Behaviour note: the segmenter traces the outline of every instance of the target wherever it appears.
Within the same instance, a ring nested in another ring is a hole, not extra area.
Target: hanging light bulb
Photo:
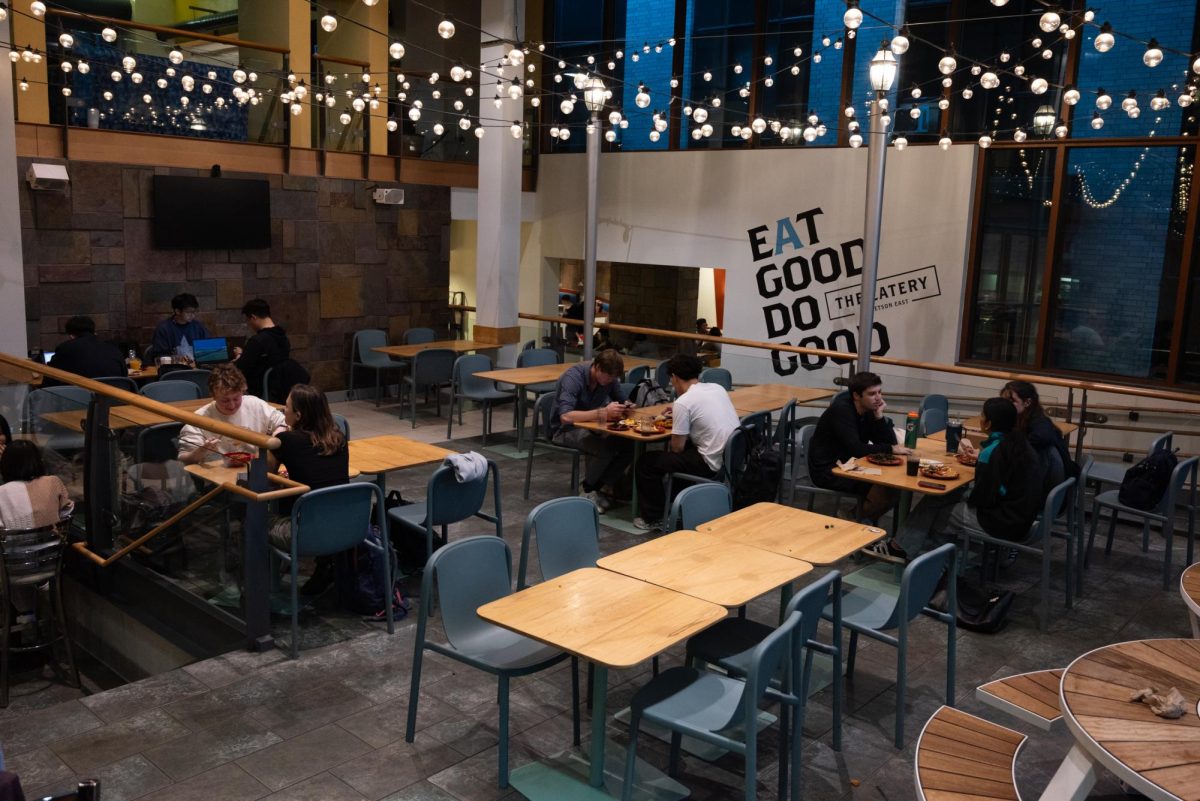
[[[62,48],[70,48],[74,43],[74,39],[72,35],[64,32],[59,37],[59,43]]]
[[[8,16],[8,10],[6,6],[2,3],[0,3],[0,22],[6,21]]]
[[[564,99],[560,104],[560,111],[565,115],[570,115],[574,110],[575,106],[574,102],[569,99]]]
[[[46,11],[46,5],[40,0],[33,0],[30,6],[30,10],[33,15],[38,18],[44,18]]]
[[[29,88],[29,82],[23,76],[19,82],[19,89],[23,92],[27,92]]]
[[[957,69],[957,62],[952,53],[949,53],[939,60],[938,64],[938,68],[941,73],[948,76]]]
[[[992,138],[987,135],[983,135],[978,139],[978,144],[981,149],[986,149],[990,147],[992,143]]]
[[[1060,122],[1055,128],[1054,131],[1056,138],[1063,139],[1068,135],[1069,131],[1068,127],[1064,124]]]
[[[619,125],[622,119],[621,112],[613,110],[615,111],[610,112],[607,117],[609,124],[615,127]]]
[[[455,35],[456,27],[451,18],[446,17],[438,24],[437,29],[438,35],[444,39],[450,39]]]
[[[702,107],[697,107],[692,113],[692,118],[695,123],[700,124],[704,123],[708,118],[708,113],[706,109]]]
[[[651,142],[657,142],[661,139],[661,134],[656,130],[650,130],[648,136]]]
[[[604,137],[606,141],[611,143],[616,141],[616,133],[614,130],[610,129],[605,132]]]
[[[656,131],[661,132],[665,132],[669,126],[668,120],[664,116],[659,116],[654,122],[653,126]]]
[[[1194,100],[1190,93],[1185,92],[1178,97],[1176,103],[1182,108],[1187,108],[1193,104]]]
[[[76,67],[77,72],[81,74],[86,74],[90,73],[90,66],[88,62],[84,60],[80,60]]]
[[[184,57],[183,53],[177,49],[172,49],[168,54],[168,59],[171,64],[178,65],[183,61]]]
[[[760,117],[756,117],[752,122],[750,126],[754,134],[760,134],[764,133],[767,127],[766,121]]]
[[[1054,10],[1049,10],[1042,14],[1039,20],[1039,26],[1043,32],[1051,33],[1057,30],[1061,24],[1061,18],[1058,12]]]
[[[1127,113],[1138,107],[1138,102],[1136,96],[1136,90],[1130,90],[1126,98],[1122,100],[1121,106],[1122,110],[1126,111]]]
[[[1097,89],[1097,97],[1095,102],[1096,108],[1103,112],[1112,106],[1112,97],[1102,88]]]
[[[194,87],[194,78],[189,75],[185,75],[181,80],[181,87],[186,92],[191,92]]]
[[[1048,89],[1049,85],[1047,80],[1038,76],[1030,83],[1030,91],[1035,94],[1038,95],[1044,94]]]
[[[133,57],[126,55],[121,62],[123,69],[128,73],[132,72],[136,67],[136,61]]]
[[[1151,38],[1143,55],[1143,62],[1148,67],[1153,68],[1159,65],[1163,59],[1163,52],[1156,39]]]
[[[486,130],[483,126],[477,126],[474,131],[474,134],[477,139],[483,139],[485,134]],[[560,134],[560,139],[565,139],[569,138],[569,130],[565,129]]]
[[[242,68],[240,64],[232,73],[233,80],[238,84],[245,83],[248,77],[246,72]]]
[[[1092,130],[1100,130],[1104,125],[1104,120],[1098,112],[1094,112],[1090,123]]]
[[[995,89],[1000,83],[998,76],[993,72],[989,71],[982,74],[980,81],[981,86],[985,89]]]
[[[290,106],[290,113],[294,116],[299,116],[303,111],[303,106],[299,103],[292,103]]]
[[[320,20],[320,25],[323,30],[328,33],[335,31],[338,26],[338,21],[336,15],[332,14],[324,14]]]
[[[404,57],[406,50],[404,45],[398,41],[390,44],[388,49],[389,55],[393,60],[398,60]]]
[[[973,90],[969,87],[965,87],[961,94],[964,100],[970,100],[973,96]]]
[[[461,130],[465,131],[471,129],[471,122],[469,118],[463,115],[458,122],[458,126]]]
[[[856,133],[851,135],[848,139],[849,145],[853,148],[860,148],[863,142],[863,137],[859,134]]]
[[[514,121],[510,127],[510,133],[514,139],[521,139],[523,132],[523,128],[520,122]]]
[[[64,60],[60,66],[61,70],[65,73],[69,73],[73,71],[74,67],[72,63],[68,60]]]
[[[444,132],[444,127],[440,122],[434,124],[432,130],[435,136],[442,136]]]
[[[339,120],[343,126],[349,125],[352,119],[351,115],[347,112],[343,111],[339,116]]]
[[[651,101],[651,97],[648,91],[643,84],[639,84],[638,92],[635,96],[635,104],[640,108],[644,108],[648,107]]]
[[[1081,98],[1080,92],[1074,86],[1069,86],[1065,91],[1063,97],[1064,102],[1068,105],[1073,106],[1077,104]]]
[[[713,76],[710,71],[705,71],[702,76],[702,79],[706,82],[711,82]]]
[[[110,74],[110,78],[115,82],[120,82],[122,78],[122,73],[118,70],[113,70]]]
[[[1165,90],[1159,89],[1154,97],[1150,102],[1150,108],[1155,111],[1162,111],[1169,107],[1170,103],[1165,94]]]
[[[362,98],[355,97],[351,104],[355,112],[361,113],[366,108],[366,104]]]
[[[1021,128],[1019,127],[1015,129],[1013,136],[1014,141],[1020,143],[1026,141],[1027,137],[1027,133]]]
[[[901,136],[893,139],[893,145],[896,150],[901,151],[905,150],[908,145],[908,141],[906,137]]]
[[[1010,0],[991,0],[992,5],[996,7],[1004,7]]]
[[[1106,21],[1101,26],[1100,31],[1096,36],[1093,42],[1093,46],[1098,52],[1103,53],[1109,52],[1115,46],[1115,38],[1111,24]]]
[[[950,147],[953,141],[949,137],[941,137],[938,142],[939,148],[946,152]]]
[[[460,65],[457,64],[451,67],[449,74],[451,78],[454,82],[461,82],[465,76],[465,69]]]
[[[106,27],[102,29],[101,35],[103,40],[110,43],[115,41],[117,38],[117,33],[112,27]]]
[[[846,0],[847,8],[843,16],[843,23],[847,29],[854,30],[861,26],[863,19],[863,13],[859,7],[859,0]]]
[[[519,83],[515,82],[510,84],[507,91],[509,98],[513,100],[520,100],[524,93],[522,87]]]
[[[919,106],[915,106],[909,111],[910,118],[915,120],[920,118],[921,114],[921,110]]]
[[[890,46],[894,55],[904,55],[909,49],[911,44],[907,24],[901,28],[899,32],[891,41]]]

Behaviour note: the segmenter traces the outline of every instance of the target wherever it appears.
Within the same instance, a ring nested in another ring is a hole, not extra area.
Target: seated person
[[[639,461],[636,472],[638,494],[642,515],[633,521],[636,529],[649,530],[659,526],[669,500],[665,496],[664,478],[667,474],[679,472],[709,478],[717,475],[723,465],[724,448],[729,437],[741,423],[726,390],[719,384],[698,382],[702,364],[698,357],[680,354],[672,357],[667,363],[667,372],[676,396],[673,406],[672,434],[668,450],[647,452]]]
[[[281,466],[286,469],[289,478],[315,489],[345,484],[349,481],[349,449],[344,435],[333,419],[325,394],[307,383],[294,386],[286,399],[284,415],[289,430],[279,432],[280,447],[268,453],[268,468],[276,473]],[[295,498],[285,498],[280,501],[277,513],[270,524],[268,536],[271,545],[283,551],[291,550],[291,513]]]
[[[172,316],[162,321],[156,326],[147,356],[151,359],[164,356],[175,356],[178,349],[186,355],[190,354],[195,342],[200,339],[206,339],[211,336],[203,323],[195,318],[198,311],[198,299],[190,293],[180,293],[171,300]]]
[[[197,410],[196,414],[268,435],[272,435],[287,429],[284,414],[259,398],[245,396],[247,388],[246,379],[237,368],[230,364],[216,366],[212,371],[208,381],[213,401]],[[235,439],[216,436],[192,425],[185,425],[181,430],[179,442],[179,460],[187,465],[218,458],[224,453],[248,450],[248,445]]]
[[[0,529],[13,530],[39,528],[56,524],[71,513],[73,504],[62,481],[56,476],[47,474],[39,448],[30,440],[15,440],[8,445],[0,456],[0,515]]]
[[[634,343],[628,350],[629,355],[644,358],[648,357],[653,358],[658,356],[658,347],[647,340],[647,335],[639,333],[634,336]]]
[[[587,456],[585,475],[580,487],[580,494],[592,501],[601,513],[611,508],[612,500],[600,490],[603,486],[615,487],[632,461],[632,442],[618,437],[608,437],[575,427],[574,423],[585,421],[610,422],[621,419],[627,412],[619,381],[623,370],[623,359],[617,351],[609,349],[597,352],[592,361],[574,364],[558,379],[557,402],[551,420],[554,443],[580,449]]]
[[[0,414],[0,455],[1,457],[6,447],[12,440],[12,434],[10,426],[6,419]]]
[[[261,299],[252,299],[244,305],[242,312],[247,324],[254,333],[247,341],[244,349],[235,347],[235,358],[233,362],[244,374],[250,395],[258,397],[263,393],[263,378],[267,371],[290,357],[290,343],[285,329],[274,323],[268,302]]]
[[[1078,477],[1079,469],[1071,457],[1065,438],[1041,406],[1038,391],[1034,385],[1026,381],[1014,380],[1005,384],[999,396],[1012,402],[1018,414],[1016,427],[1027,439],[1039,457],[1045,469],[1045,493],[1068,477]]]
[[[66,321],[65,330],[69,339],[57,346],[48,366],[89,378],[127,376],[127,368],[121,354],[115,345],[101,341],[95,336],[96,324],[92,318],[85,316],[75,316]],[[42,386],[60,385],[62,383],[46,376]]]
[[[873,524],[895,503],[898,496],[895,490],[883,486],[832,475],[832,469],[840,462],[877,453],[907,455],[911,450],[897,444],[894,429],[883,413],[887,407],[882,394],[882,380],[874,373],[858,372],[849,380],[846,394],[836,397],[820,417],[807,452],[807,459],[810,476],[815,486],[857,495],[864,498],[862,514],[864,520]]]
[[[961,451],[978,459],[973,487],[964,499],[965,489],[942,496],[925,496],[909,515],[897,538],[903,553],[917,555],[931,533],[948,540],[956,539],[963,530],[981,530],[995,537],[1018,542],[1025,539],[1044,501],[1041,463],[1026,437],[1017,429],[1017,414],[1013,404],[1004,398],[996,397],[985,401],[981,418],[982,428],[988,436],[977,451],[965,439],[960,446]]]

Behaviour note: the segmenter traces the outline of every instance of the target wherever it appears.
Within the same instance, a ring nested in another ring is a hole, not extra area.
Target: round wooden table
[[[1200,697],[1200,641],[1181,639],[1163,639],[1126,642],[1105,646],[1080,656],[1065,670],[1060,689],[1063,715],[1067,726],[1089,757],[1148,798],[1169,801],[1200,799],[1200,717],[1197,713],[1197,702]],[[1186,714],[1175,721],[1156,716],[1146,704],[1128,701],[1131,694],[1146,686],[1162,693],[1175,686],[1185,699]]]
[[[1181,595],[1189,611],[1189,617],[1194,638],[1200,639],[1200,562],[1186,568],[1181,575],[1180,584]]]

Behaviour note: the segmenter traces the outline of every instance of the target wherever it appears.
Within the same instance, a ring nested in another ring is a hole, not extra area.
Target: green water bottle
[[[907,414],[905,429],[905,447],[912,449],[916,447],[918,438],[919,417],[917,413],[914,411]]]

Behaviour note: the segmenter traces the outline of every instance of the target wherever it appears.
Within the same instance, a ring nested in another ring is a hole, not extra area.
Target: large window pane
[[[969,358],[1031,366],[1035,362],[1039,312],[1042,296],[1042,281],[1056,151],[1048,149],[991,150],[987,155],[984,197],[979,217],[979,247],[976,257],[976,288],[972,305]]]
[[[614,93],[614,100],[619,103],[628,126],[617,131],[619,148],[626,150],[665,150],[669,147],[671,132],[666,130],[656,142],[648,136],[653,128],[653,116],[656,111],[665,119],[670,119],[671,80],[674,51],[668,41],[674,36],[675,0],[625,0],[625,29],[628,33],[626,55],[624,61],[624,85]],[[646,108],[639,108],[635,101],[641,84],[649,91],[650,103]]]
[[[1182,384],[1200,385],[1200,241],[1193,243],[1192,264],[1187,292],[1187,300],[1181,338],[1178,382]],[[1181,196],[1176,203],[1184,201]]]
[[[780,122],[780,131],[772,129],[760,138],[760,144],[764,146],[805,144],[801,133],[808,124],[810,80],[814,68],[809,50],[813,32],[814,16],[814,0],[769,0],[764,52],[773,59],[773,65],[763,67],[764,76],[772,79],[772,86],[760,85],[759,114],[766,120]],[[785,126],[789,132],[782,133]]]
[[[683,117],[683,130],[677,132],[682,147],[712,149],[742,144],[743,140],[730,134],[731,125],[748,125],[749,99],[741,96],[740,89],[747,87],[754,69],[755,4],[739,0],[687,0],[687,49],[685,53],[682,87],[684,106],[703,111],[701,119]],[[695,138],[693,131],[707,131],[706,125],[711,127],[711,135]],[[718,99],[719,106],[714,106],[713,99]]]
[[[949,43],[949,0],[909,0],[905,14],[905,21],[910,29],[910,47],[907,53],[898,58],[899,64],[896,99],[896,112],[893,116],[895,133],[902,134],[912,143],[936,141],[940,138],[942,116],[947,113],[939,108],[938,102],[943,93],[937,66]],[[919,90],[919,97],[914,97],[914,88]],[[914,109],[918,112],[915,118],[911,113]],[[870,43],[864,39],[863,46]]]
[[[568,139],[551,139],[550,152],[583,152],[586,144],[585,126],[589,116],[582,99],[582,94],[573,88],[573,76],[578,73],[598,73],[613,91],[613,102],[601,119],[602,131],[611,128],[606,114],[623,103],[620,84],[631,50],[620,60],[615,59],[615,51],[623,47],[626,16],[626,0],[607,0],[603,2],[579,3],[568,0],[556,0],[554,7],[552,39],[555,43],[554,54],[565,66],[559,70],[553,60],[547,60],[546,70],[552,74],[543,78],[545,85],[553,94],[546,97],[545,102],[549,107],[543,117],[553,128],[569,130]],[[563,114],[560,103],[573,94],[577,96],[570,114]],[[561,75],[562,81],[555,81],[554,74]],[[588,56],[594,57],[594,63],[587,63]],[[629,107],[636,109],[630,97]]]
[[[1059,232],[1061,252],[1053,294],[1055,324],[1049,367],[1105,373],[1145,379],[1165,379],[1187,202],[1180,202],[1181,179],[1189,176],[1195,149],[1170,147],[1074,148],[1069,153]]]

